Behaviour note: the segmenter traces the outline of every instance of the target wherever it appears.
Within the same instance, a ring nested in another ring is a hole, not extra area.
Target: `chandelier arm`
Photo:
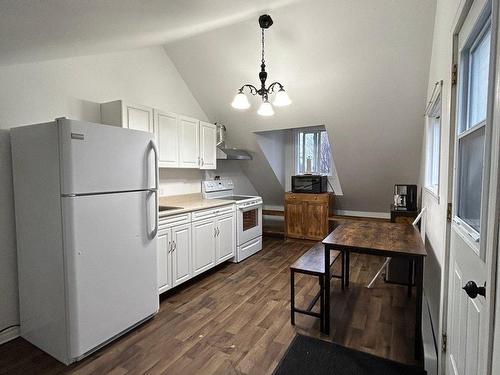
[[[267,90],[269,93],[275,92],[274,91],[276,85],[278,86],[280,90],[284,88],[282,84],[276,81],[269,85],[269,88],[268,86]]]
[[[249,88],[250,94],[255,95],[257,94],[259,90],[254,86],[250,84],[246,84],[242,86],[239,91],[242,92],[243,92],[244,88]]]

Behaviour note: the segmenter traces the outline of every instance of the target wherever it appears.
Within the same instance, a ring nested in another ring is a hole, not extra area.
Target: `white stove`
[[[252,196],[234,195],[234,182],[230,179],[222,179],[220,180],[208,180],[202,181],[202,191],[204,199],[220,199],[231,200],[235,202],[237,210],[236,214],[237,236],[237,248],[235,256],[231,261],[239,262],[254,254],[262,249],[262,198],[258,196]]]

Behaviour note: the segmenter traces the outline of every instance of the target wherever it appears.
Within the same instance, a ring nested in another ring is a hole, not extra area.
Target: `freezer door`
[[[61,194],[66,195],[140,190],[155,187],[155,154],[152,142],[153,135],[150,133],[111,126],[84,122],[66,119],[57,119],[57,125],[59,130],[61,171]]]
[[[64,257],[66,266],[69,336],[69,356],[74,359],[101,345],[139,322],[157,312],[159,308],[157,285],[156,238],[151,239],[149,235],[153,219],[154,207],[154,199],[150,192],[138,192],[72,197],[63,197]]]

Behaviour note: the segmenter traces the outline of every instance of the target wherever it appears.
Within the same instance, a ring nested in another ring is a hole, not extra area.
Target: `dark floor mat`
[[[378,357],[332,343],[301,335],[297,335],[290,345],[287,351],[274,372],[274,375],[296,375],[294,374],[328,375],[425,375],[426,373],[422,368],[414,366],[410,366]]]

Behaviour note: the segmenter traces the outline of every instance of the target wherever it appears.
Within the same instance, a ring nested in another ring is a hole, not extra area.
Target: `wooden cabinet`
[[[315,240],[323,240],[328,234],[328,218],[330,210],[331,193],[313,194],[301,193],[299,194],[286,192],[285,195],[285,237]]]
[[[207,219],[192,224],[193,242],[193,274],[197,275],[215,266],[216,258],[216,220],[212,219]]]
[[[179,126],[177,114],[154,109],[154,125],[159,153],[159,167],[179,167]]]
[[[191,232],[191,227],[189,223],[172,228],[172,248],[171,252],[172,260],[172,282],[173,286],[176,286],[192,277],[191,256],[191,243],[192,239]]]
[[[199,148],[199,120],[183,116],[179,116],[179,167],[184,168],[199,168],[200,163]]]
[[[236,243],[236,231],[235,212],[223,215],[217,218],[217,222],[216,227],[217,231],[216,240],[216,265],[230,259],[235,255]]]
[[[200,121],[200,125],[199,129],[200,135],[200,169],[216,169],[216,125],[206,122]]]
[[[154,132],[153,109],[145,106],[128,103],[122,100],[113,101],[111,102],[100,104],[101,114],[101,122],[104,124],[118,126],[131,129],[149,132]]]

